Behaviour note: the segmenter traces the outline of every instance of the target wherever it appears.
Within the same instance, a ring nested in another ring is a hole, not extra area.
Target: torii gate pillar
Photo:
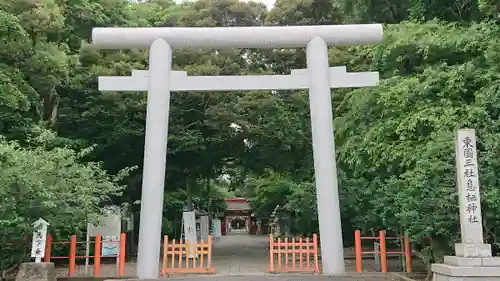
[[[158,279],[163,208],[163,199],[167,146],[170,91],[221,91],[263,89],[309,89],[313,150],[322,260],[322,270],[324,275],[344,275],[345,272],[333,129],[332,105],[330,88],[377,86],[378,82],[378,73],[346,73],[344,68],[330,68],[328,64],[328,45],[370,44],[380,42],[382,38],[382,25],[378,24],[361,25],[261,27],[199,28],[93,28],[93,44],[102,49],[150,48],[149,69],[146,76],[138,72],[124,80],[105,80],[100,77],[99,88],[103,90],[148,90],[143,179],[137,272],[140,279]],[[184,74],[171,70],[172,49],[193,48],[220,49],[225,48],[307,48],[307,69],[294,72],[290,75],[250,76],[188,77]],[[143,84],[147,78],[147,86]]]
[[[336,162],[333,127],[333,119],[329,76],[328,49],[326,44],[320,37],[316,37],[307,44],[306,50],[309,81],[309,96],[312,137],[312,141],[315,176],[316,192],[320,239],[321,245],[322,268],[323,274],[334,275],[343,275],[345,271],[342,232]]]

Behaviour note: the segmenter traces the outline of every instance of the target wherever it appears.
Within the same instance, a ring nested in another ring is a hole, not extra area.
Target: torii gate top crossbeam
[[[92,32],[92,42],[98,49],[116,49],[149,48],[155,39],[162,38],[174,49],[187,49],[191,48],[206,49],[249,48],[298,48],[305,47],[314,37],[320,37],[329,45],[334,45],[373,44],[382,41],[383,28],[381,24],[363,24],[361,25],[333,25],[311,26],[271,26],[249,27],[205,27],[185,28],[181,27],[131,28],[116,28],[112,27],[100,28],[94,28]]]

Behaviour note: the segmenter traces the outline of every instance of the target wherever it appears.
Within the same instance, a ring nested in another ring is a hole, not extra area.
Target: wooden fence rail
[[[170,242],[169,243],[168,236],[164,236],[163,253],[163,264],[161,272],[162,275],[166,275],[174,273],[185,274],[190,274],[194,273],[203,274],[212,274],[215,272],[212,266],[212,236],[209,236],[207,243],[202,242],[195,245],[193,245],[186,243],[181,239],[176,243],[175,239]]]
[[[74,277],[76,273],[76,260],[88,258],[93,260],[94,264],[93,266],[94,270],[93,276],[98,278],[101,274],[101,262],[102,258],[117,258],[118,260],[117,276],[120,277],[124,276],[125,260],[125,256],[126,234],[122,233],[118,240],[106,241],[108,243],[115,243],[119,244],[119,251],[118,255],[111,255],[103,256],[101,251],[102,243],[102,235],[95,235],[95,241],[91,242],[94,244],[94,255],[78,255],[77,244],[82,244],[86,242],[77,242],[77,235],[72,235],[70,241],[53,241],[52,236],[47,236],[45,252],[44,262],[49,262],[56,259],[68,260],[68,277]],[[68,248],[68,256],[52,256],[53,247],[57,245],[62,245]]]
[[[405,263],[404,267],[408,273],[412,273],[412,260],[411,247],[408,236],[387,237],[385,230],[380,230],[378,236],[361,236],[361,231],[356,229],[355,234],[355,246],[356,268],[356,272],[361,273],[363,270],[363,255],[372,255],[379,256],[380,260],[380,270],[384,273],[388,272],[388,268],[387,259],[388,255],[398,255],[403,257]],[[370,251],[363,251],[362,240],[369,240],[378,241],[380,246],[378,250]],[[402,245],[402,251],[387,251],[387,240],[399,240]]]
[[[273,235],[269,235],[270,247],[270,264],[268,272],[273,273],[300,272],[304,272],[319,273],[320,271],[318,256],[318,244],[317,235],[314,233],[312,239],[308,238],[294,238],[274,239]]]

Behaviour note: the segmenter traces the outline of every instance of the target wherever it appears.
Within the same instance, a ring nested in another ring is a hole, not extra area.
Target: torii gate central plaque
[[[328,45],[374,44],[382,41],[382,25],[376,24],[362,25],[261,27],[170,28],[94,28],[92,36],[93,44],[102,49],[150,48],[149,70],[134,70],[130,77],[99,77],[99,90],[104,91],[147,91],[147,110],[138,256],[137,271],[138,277],[142,279],[158,278],[160,253],[163,198],[167,147],[170,91],[217,91],[309,89],[314,164],[321,246],[323,275],[345,275],[334,141],[331,96],[331,88],[362,87],[378,86],[379,77],[377,72],[348,73],[345,67],[328,67]],[[172,49],[279,48],[301,48],[306,46],[307,62],[307,69],[293,70],[290,75],[234,76],[188,76],[185,71],[172,71]]]

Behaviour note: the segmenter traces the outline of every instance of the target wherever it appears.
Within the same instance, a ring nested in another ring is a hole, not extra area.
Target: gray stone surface
[[[219,240],[214,242],[213,251],[213,266],[217,275],[264,275],[269,267],[270,256],[269,249],[269,237],[266,235],[262,236],[250,235],[246,233],[239,233],[233,232],[228,235],[222,236]],[[364,272],[374,272],[374,260],[363,260]],[[354,272],[355,260],[345,260],[345,264],[347,271]]]
[[[216,274],[222,275],[247,274],[265,273],[269,266],[269,236],[261,236],[249,235],[245,233],[231,233],[231,234],[223,236],[217,241],[215,241],[212,252],[213,267],[215,268]]]
[[[456,266],[478,266],[476,267],[482,266],[482,259],[480,258],[470,258],[451,256],[445,256],[444,259],[444,264],[446,264]]]
[[[444,264],[433,264],[431,269],[433,273],[433,281],[500,281],[500,258],[492,257],[486,257],[482,258],[478,257],[474,258],[467,257],[445,256],[444,260]]]
[[[432,264],[432,270],[435,275],[442,275],[460,277],[497,277],[500,281],[500,267],[488,267],[460,266],[456,266],[444,264]]]
[[[454,256],[445,256],[444,259],[444,264],[455,266],[478,267],[484,266],[485,267],[500,267],[500,258],[495,257],[475,258],[458,257]]]
[[[21,264],[17,275],[15,281],[56,281],[55,267],[53,263],[37,263],[31,262],[29,263],[23,263]]]
[[[460,212],[461,239],[462,243],[473,244],[483,244],[483,238],[482,215],[481,211],[479,178],[475,131],[472,129],[461,129],[456,132],[456,160],[457,182]],[[466,256],[472,256],[467,254],[470,252],[465,251]],[[483,253],[483,251],[476,251],[479,253]],[[472,251],[471,253],[477,253]],[[462,256],[458,254],[456,256]]]
[[[480,256],[476,253],[464,257],[462,252],[458,252],[456,256],[444,256],[444,264],[433,264],[431,269],[433,273],[433,281],[500,281],[500,258],[488,256],[488,253],[491,253],[489,244],[474,244],[472,248],[479,248],[479,252],[484,252]],[[479,247],[477,246],[487,245],[489,247]],[[472,245],[470,244],[456,244],[459,245]]]
[[[496,257],[490,257],[488,258],[482,258],[482,266],[491,266],[500,267],[500,258]]]
[[[435,274],[433,277],[433,281],[498,281],[498,279],[493,277],[463,277],[455,276],[437,275]]]
[[[461,257],[472,257],[470,258],[479,257],[492,257],[491,246],[490,244],[485,244],[479,243],[475,244],[457,243],[456,245],[455,243],[455,248],[456,256]]]
[[[479,179],[475,132],[471,129],[459,129],[456,134],[456,156],[457,182],[459,198],[460,214],[461,236],[462,243],[455,244],[455,257],[447,256],[444,260],[444,264],[433,264],[431,269],[433,273],[433,281],[500,281],[500,259],[492,257],[491,245],[484,244],[479,187]]]
[[[475,258],[473,263],[470,261],[474,260],[471,258],[459,258],[453,257],[457,259],[449,259],[446,261],[451,262],[462,263],[462,265],[438,264],[432,264],[433,277],[433,281],[500,281],[500,266],[466,266],[467,260],[472,264],[477,263],[478,258]],[[497,259],[491,258],[486,258],[486,264],[493,261],[493,263],[497,262]],[[479,258],[481,260],[481,264],[483,264],[482,258]]]

